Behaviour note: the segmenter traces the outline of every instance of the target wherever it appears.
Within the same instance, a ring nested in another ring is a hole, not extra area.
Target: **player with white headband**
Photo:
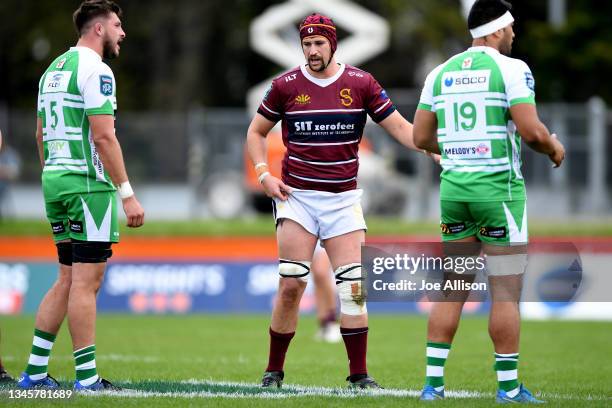
[[[468,15],[468,27],[473,38],[472,47],[436,67],[427,77],[414,120],[414,140],[418,147],[441,155],[440,203],[442,239],[448,256],[477,256],[482,248],[487,257],[487,273],[492,301],[489,324],[489,333],[495,348],[495,368],[498,382],[497,403],[541,403],[518,380],[518,357],[520,326],[519,305],[523,274],[526,267],[527,225],[525,184],[521,172],[521,139],[535,151],[548,155],[556,168],[564,161],[564,147],[538,118],[535,102],[535,82],[530,69],[523,61],[509,57],[514,37],[511,4],[503,0],[477,0]],[[421,396],[422,400],[444,399],[444,368],[468,293],[464,291],[442,292],[433,304],[428,323],[426,383]],[[446,281],[474,281],[474,274],[466,276],[450,270],[443,275]]]

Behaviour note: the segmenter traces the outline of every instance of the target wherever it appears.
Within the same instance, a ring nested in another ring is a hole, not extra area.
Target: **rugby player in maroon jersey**
[[[329,256],[335,275],[341,306],[341,331],[349,359],[349,388],[381,388],[368,374],[366,362],[368,323],[361,266],[361,245],[365,240],[366,226],[360,206],[361,190],[357,189],[358,149],[368,115],[403,145],[415,150],[411,124],[401,116],[383,89],[370,73],[336,61],[334,56],[337,43],[335,23],[329,18],[317,13],[306,17],[299,26],[301,43],[306,63],[274,79],[249,127],[247,134],[247,149],[266,194],[273,199],[279,255],[279,289],[271,320],[269,361],[262,380],[262,387],[281,387],[284,376],[283,367],[286,353],[297,326],[299,303],[305,288],[317,239],[321,240]],[[287,149],[283,162],[281,179],[270,175],[266,161],[266,134],[281,120],[283,142]]]

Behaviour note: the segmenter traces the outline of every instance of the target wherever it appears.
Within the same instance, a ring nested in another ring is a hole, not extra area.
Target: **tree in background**
[[[249,23],[270,5],[283,1],[245,0],[182,0],[174,2],[152,0],[147,2],[119,1],[125,12],[125,24],[129,34],[124,44],[125,58],[111,62],[119,74],[121,108],[126,111],[167,110],[182,112],[193,106],[244,106],[246,92],[250,87],[279,71],[279,67],[249,49]],[[612,26],[608,23],[612,11],[612,2],[595,2],[587,0],[567,1],[567,23],[557,30],[547,22],[547,0],[513,0],[516,26],[521,35],[514,47],[515,55],[526,60],[538,72],[537,83],[539,100],[583,101],[597,93],[612,105],[612,87],[603,82],[612,68]],[[425,73],[434,65],[465,47],[469,40],[459,0],[354,0],[359,4],[387,18],[392,28],[390,49],[361,67],[376,74],[389,88],[420,88]],[[29,1],[5,0],[0,3],[0,15],[6,16],[0,28],[0,72],[5,80],[0,90],[0,105],[33,110],[41,66],[47,65],[51,56],[60,53],[77,40],[69,20],[72,11],[81,0],[62,1],[48,0]]]

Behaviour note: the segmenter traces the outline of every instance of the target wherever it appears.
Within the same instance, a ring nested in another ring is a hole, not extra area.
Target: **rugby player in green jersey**
[[[72,15],[79,37],[77,44],[53,61],[41,78],[39,85],[36,135],[41,163],[43,167],[42,182],[46,211],[58,250],[59,266],[58,279],[42,300],[37,313],[32,349],[27,366],[18,383],[20,388],[57,388],[58,384],[47,372],[48,360],[59,328],[67,314],[74,353],[76,373],[75,391],[94,391],[117,388],[98,376],[95,357],[96,294],[102,281],[107,260],[112,254],[111,245],[119,241],[116,201],[116,190],[121,199],[128,227],[140,227],[144,221],[144,212],[129,183],[120,145],[115,134],[116,87],[113,73],[101,58],[113,58],[119,56],[120,44],[125,36],[120,19],[122,13],[118,5],[109,0],[87,0]]]
[[[555,167],[561,166],[565,154],[564,147],[538,118],[535,103],[535,83],[530,69],[523,61],[509,57],[514,36],[510,3],[503,0],[477,0],[468,16],[468,27],[473,38],[472,48],[452,57],[432,71],[426,79],[414,122],[414,140],[418,147],[441,155],[442,172],[440,186],[441,221],[443,243],[480,242],[487,257],[489,288],[492,298],[489,325],[489,333],[495,347],[495,368],[498,380],[497,402],[540,403],[518,380],[518,358],[520,325],[519,302],[522,277],[526,267],[527,222],[525,186],[521,170],[521,139],[535,151],[548,155]],[[421,396],[422,400],[444,399],[444,367],[467,294],[456,292],[443,301],[435,302],[429,317],[428,333],[426,383]],[[457,274],[447,273],[446,279],[460,279]],[[459,244],[451,248],[460,253]]]

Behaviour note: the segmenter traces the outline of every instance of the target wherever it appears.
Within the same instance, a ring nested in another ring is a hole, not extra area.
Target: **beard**
[[[310,61],[309,59],[308,64],[310,69],[315,72],[321,72],[325,70],[327,66],[324,61],[323,59],[318,59]],[[320,62],[320,66],[317,68],[314,67],[311,62],[313,62],[316,61]]]
[[[112,59],[117,57],[119,52],[115,50],[115,43],[109,39],[105,39],[104,43],[103,44],[103,57],[106,59]]]
[[[506,44],[502,46],[501,45],[499,52],[500,50],[500,53],[506,56],[511,56],[512,46],[512,44]]]
[[[332,56],[330,56],[329,60],[326,64],[323,58],[312,60],[315,61],[319,61],[320,63],[320,67],[317,69],[315,69],[311,63],[311,60],[308,61],[308,65],[311,70],[315,72],[323,72],[328,67],[330,62],[331,62]]]

